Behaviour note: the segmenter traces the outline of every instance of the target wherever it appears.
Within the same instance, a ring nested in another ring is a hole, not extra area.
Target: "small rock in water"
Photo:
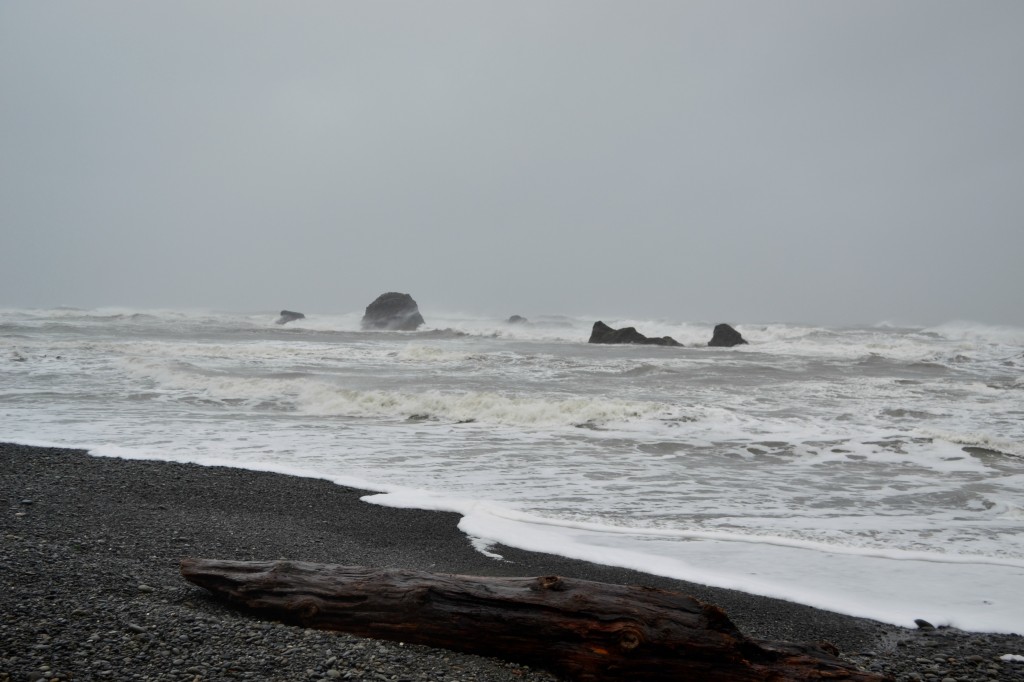
[[[921,619],[915,619],[915,623],[919,629],[924,630],[934,630],[935,626],[925,620]]]
[[[295,320],[305,319],[304,313],[287,310],[282,310],[279,318],[276,322],[276,324],[282,325]]]
[[[34,504],[34,501],[30,499],[24,499],[19,502],[23,505],[30,505]]]

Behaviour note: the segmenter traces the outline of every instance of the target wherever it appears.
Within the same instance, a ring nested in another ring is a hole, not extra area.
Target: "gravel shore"
[[[316,480],[228,468],[92,457],[79,450],[0,445],[0,682],[33,680],[324,680],[552,682],[555,676],[512,663],[442,650],[285,626],[228,609],[179,577],[179,560],[185,556],[226,559],[286,559],[481,575],[560,575],[602,581],[676,589],[721,606],[744,632],[756,638],[805,642],[830,641],[849,660],[866,669],[890,674],[897,680],[933,680],[940,682],[1024,681],[1024,662],[1003,659],[1005,654],[1024,655],[1024,637],[970,633],[952,629],[908,630],[776,600],[500,546],[501,562],[478,553],[458,528],[456,514],[385,508],[359,501],[367,493]]]

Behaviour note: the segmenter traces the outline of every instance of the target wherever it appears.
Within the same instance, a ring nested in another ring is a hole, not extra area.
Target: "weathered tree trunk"
[[[182,576],[234,604],[308,627],[342,631],[369,637],[416,643],[502,658],[544,668],[572,680],[696,680],[707,682],[822,680],[878,681],[884,678],[857,670],[815,647],[752,640],[741,634],[721,609],[676,592],[555,577],[521,578],[477,577],[284,561],[250,562],[186,558],[181,563]]]

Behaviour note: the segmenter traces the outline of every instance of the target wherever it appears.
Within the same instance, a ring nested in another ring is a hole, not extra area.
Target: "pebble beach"
[[[378,641],[284,625],[230,609],[180,577],[179,562],[185,556],[243,560],[284,559],[465,574],[521,576],[554,575],[678,590],[722,607],[743,632],[757,639],[833,643],[845,660],[901,681],[971,682],[1024,680],[1024,638],[1018,635],[971,633],[948,628],[907,629],[782,601],[501,546],[492,549],[502,560],[479,553],[457,526],[457,514],[381,507],[360,500],[367,493],[320,480],[231,468],[98,457],[77,450],[0,443],[0,682],[35,680],[358,680],[454,682],[476,680],[554,681],[557,677],[510,662],[394,642]]]

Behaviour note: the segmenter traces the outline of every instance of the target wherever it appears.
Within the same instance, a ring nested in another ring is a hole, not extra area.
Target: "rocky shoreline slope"
[[[81,451],[0,443],[0,680],[323,680],[551,682],[557,678],[516,664],[441,650],[285,626],[228,609],[179,577],[178,566],[183,556],[235,559],[287,559],[485,575],[564,575],[599,581],[642,584],[680,590],[721,606],[744,632],[757,638],[796,641],[830,641],[849,660],[866,669],[892,674],[896,680],[1024,681],[1024,661],[1002,660],[1006,654],[1024,655],[1024,640],[1020,636],[967,633],[952,629],[908,630],[780,601],[551,556],[498,547],[504,562],[479,554],[456,527],[458,515],[378,507],[358,500],[365,493],[317,480],[217,467],[91,457]]]

